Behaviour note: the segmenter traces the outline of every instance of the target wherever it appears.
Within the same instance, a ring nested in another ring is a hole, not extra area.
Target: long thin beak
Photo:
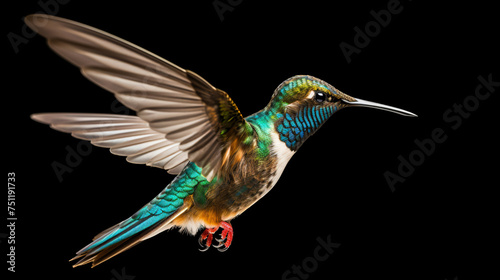
[[[357,98],[353,98],[356,100],[352,101],[351,101],[344,99],[341,100],[345,103],[350,107],[366,107],[378,109],[387,111],[410,117],[417,117],[417,115],[408,111],[398,108],[378,103],[364,100]]]

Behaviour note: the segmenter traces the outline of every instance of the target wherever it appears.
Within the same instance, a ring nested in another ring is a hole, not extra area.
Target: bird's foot
[[[223,252],[227,250],[231,244],[233,239],[233,229],[230,223],[222,221],[219,225],[223,230],[222,230],[220,239],[215,239],[220,243],[217,245],[212,246],[216,248],[221,252]]]
[[[218,249],[221,253],[227,250],[231,244],[233,239],[233,229],[230,223],[222,221],[218,227],[206,228],[200,236],[199,243],[201,247],[200,251],[206,251],[211,246]],[[216,239],[219,243],[216,245],[212,245],[213,238],[213,234],[217,232],[219,228],[222,228],[221,237],[220,239]],[[206,240],[205,244],[202,243]]]
[[[206,228],[200,236],[198,241],[200,246],[203,248],[199,249],[201,251],[205,251],[209,249],[212,243],[213,238],[213,234],[218,230],[218,226],[217,228],[213,227],[214,228]],[[206,239],[205,245],[204,243],[203,245],[203,240],[205,240]]]

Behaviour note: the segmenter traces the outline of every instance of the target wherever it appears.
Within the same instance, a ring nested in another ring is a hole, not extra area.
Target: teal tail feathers
[[[190,208],[191,202],[186,203],[183,199],[193,194],[196,187],[199,183],[208,184],[208,183],[201,174],[201,169],[192,163],[188,163],[184,169],[160,194],[129,218],[95,236],[94,241],[76,253],[76,256],[69,261],[80,259],[73,267],[91,263],[93,267],[153,236],[173,226],[173,221]]]
[[[132,217],[104,231],[95,237],[92,243],[81,249],[71,261],[81,258],[73,267],[84,265],[92,262],[92,267],[97,265],[136,245],[142,241],[168,228],[168,225],[179,215],[187,209],[187,207],[178,210],[170,214],[164,214],[156,216],[150,215],[142,220],[132,220]]]
[[[91,263],[93,267],[153,236],[173,226],[172,221],[189,209],[189,205],[184,202],[184,198],[193,193],[193,188],[180,183],[184,177],[181,173],[169,186],[150,202],[129,218],[95,236],[92,243],[81,249],[71,261],[81,258],[73,267]]]
[[[92,262],[93,267],[134,246],[142,241],[151,237],[170,227],[173,220],[189,208],[187,206],[181,207],[171,212],[162,212],[155,215],[147,211],[149,204],[140,210],[133,216],[114,226],[102,232],[95,237],[91,243],[79,251],[71,261],[81,258],[73,267],[84,265]]]

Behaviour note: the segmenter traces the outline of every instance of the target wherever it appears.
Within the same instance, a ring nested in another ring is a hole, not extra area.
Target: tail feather
[[[114,231],[102,235],[97,239],[77,252],[77,254],[90,253],[95,252],[119,242],[120,242],[134,235],[135,235],[153,225],[163,219],[166,215],[164,214],[160,216],[152,216],[152,215],[136,221],[131,222],[127,221],[134,218],[130,218],[123,222],[119,223]]]
[[[93,242],[77,252],[77,254],[71,261],[81,258],[73,267],[84,265],[92,262],[92,267],[97,265],[129,249],[143,241],[159,233],[157,229],[162,228],[164,231],[172,221],[188,209],[189,207],[186,205],[165,217],[160,217],[151,215],[143,219],[132,222],[129,221],[132,217],[98,234]],[[128,224],[124,227],[120,226],[125,223]]]
[[[205,178],[201,177],[201,169],[192,163],[188,163],[184,170],[157,196],[133,215],[129,218],[116,225],[105,230],[94,237],[93,242],[81,249],[72,260],[80,259],[74,266],[74,267],[93,262],[93,267],[149,238],[173,226],[176,219],[190,208],[192,204],[192,197],[195,187]]]
[[[119,223],[101,232],[95,236],[94,237],[92,240],[93,241],[95,241],[100,238],[118,229],[121,223]]]

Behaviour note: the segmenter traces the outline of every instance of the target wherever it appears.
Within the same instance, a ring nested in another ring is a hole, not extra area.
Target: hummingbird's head
[[[273,116],[275,120],[274,125],[276,131],[279,135],[281,140],[293,151],[297,150],[305,140],[321,127],[331,115],[342,108],[351,107],[369,107],[388,111],[400,114],[406,116],[416,116],[415,114],[401,109],[352,97],[340,91],[326,82],[311,76],[303,75],[299,75],[288,79],[278,86],[274,93],[270,102],[266,108]]]

